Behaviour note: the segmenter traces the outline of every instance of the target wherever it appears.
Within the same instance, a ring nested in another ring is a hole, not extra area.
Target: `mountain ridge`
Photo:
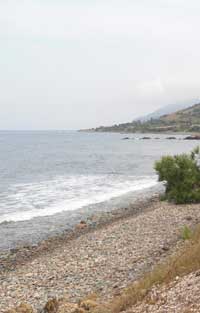
[[[196,99],[191,100],[186,102],[181,102],[174,104],[170,104],[163,107],[163,106],[159,108],[151,113],[135,118],[134,118],[133,122],[136,121],[141,120],[139,121],[145,122],[152,119],[156,119],[164,115],[168,114],[181,110],[188,108],[190,106],[194,105],[200,101]]]
[[[127,123],[117,124],[110,126],[102,126],[95,128],[87,130],[85,131],[102,132],[109,132],[130,133],[134,133],[138,132],[145,133],[182,132],[200,132],[200,103],[195,104],[181,110],[176,111],[172,113],[163,115],[158,118],[152,118],[146,121],[137,120]]]

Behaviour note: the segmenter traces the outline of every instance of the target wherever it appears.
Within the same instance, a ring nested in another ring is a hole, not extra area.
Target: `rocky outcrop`
[[[53,298],[55,299],[50,299],[46,304],[43,311],[45,313],[79,313],[78,308],[80,307],[76,304],[72,303],[65,299],[58,299],[60,300]]]
[[[44,308],[44,313],[57,313],[57,312],[59,308],[59,302],[58,300],[54,298],[55,299],[50,299],[46,304]]]
[[[145,137],[140,138],[140,140],[150,140],[152,138],[150,137],[145,136]]]
[[[200,135],[196,135],[192,136],[188,136],[183,139],[185,140],[200,140]]]
[[[125,138],[122,138],[122,140],[129,140],[131,138],[127,137],[123,137]]]

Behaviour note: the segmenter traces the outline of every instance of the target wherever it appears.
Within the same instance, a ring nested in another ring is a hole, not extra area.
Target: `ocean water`
[[[39,237],[38,232],[45,237],[51,230],[58,231],[58,227],[64,229],[66,225],[61,224],[64,218],[66,224],[71,217],[83,211],[92,211],[96,207],[117,205],[116,199],[125,199],[126,195],[141,193],[146,193],[148,189],[157,186],[157,177],[153,167],[154,162],[164,155],[185,152],[190,150],[197,145],[197,142],[180,140],[183,136],[179,135],[177,140],[166,140],[166,135],[159,135],[160,139],[155,139],[155,134],[152,140],[139,140],[144,135],[128,135],[131,140],[121,140],[126,135],[106,133],[87,133],[71,131],[39,131],[35,132],[25,131],[18,132],[10,131],[0,131],[0,229],[1,243],[3,247],[12,246],[30,237]],[[59,223],[51,224],[59,219]]]

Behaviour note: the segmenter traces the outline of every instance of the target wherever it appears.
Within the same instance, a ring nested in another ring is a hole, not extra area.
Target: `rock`
[[[76,229],[81,230],[87,227],[87,223],[85,221],[81,221],[80,223],[76,225]]]
[[[191,136],[188,136],[183,139],[185,140],[200,140],[200,135],[195,135]]]
[[[32,307],[28,304],[24,303],[21,304],[17,307],[14,309],[9,310],[5,313],[32,313],[34,312]]]
[[[93,300],[87,300],[80,303],[80,308],[85,309],[83,310],[89,311],[97,307],[97,303]]]
[[[145,137],[147,136],[140,138],[140,140],[150,140],[152,138],[150,137]]]
[[[50,299],[46,304],[43,311],[45,313],[75,313],[78,308],[78,305],[73,303],[71,303],[64,299],[59,299],[58,301],[55,297],[54,299]]]
[[[176,137],[172,136],[165,138],[168,140],[173,140],[178,139]]]
[[[80,223],[80,224],[84,225],[88,225],[87,224],[86,222],[82,220]]]
[[[58,300],[54,298],[55,299],[50,299],[46,304],[44,308],[44,312],[47,313],[57,313],[59,306],[59,302]]]
[[[186,216],[186,218],[184,218],[188,221],[192,221],[193,217],[192,219],[192,216]]]
[[[123,137],[125,138],[122,138],[122,140],[129,140],[131,138],[127,137]]]
[[[162,250],[167,252],[167,250],[168,252],[170,248],[168,247],[170,246],[165,245],[162,247]]]

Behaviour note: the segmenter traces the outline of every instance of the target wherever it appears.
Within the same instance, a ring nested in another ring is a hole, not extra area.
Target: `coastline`
[[[30,303],[36,310],[41,310],[49,298],[56,297],[65,297],[74,303],[91,293],[96,293],[100,299],[109,299],[118,293],[129,284],[137,279],[159,262],[163,260],[183,243],[181,236],[181,229],[186,225],[193,227],[200,222],[199,205],[183,205],[179,206],[158,201],[158,195],[138,205],[121,209],[113,214],[107,214],[77,226],[72,233],[49,239],[32,248],[27,248],[14,252],[8,259],[4,258],[4,267],[0,275],[0,283],[1,310],[5,310],[24,302]]]
[[[2,239],[0,243],[0,255],[3,250],[6,254],[10,250],[14,250],[19,249],[24,246],[36,246],[41,242],[51,238],[58,237],[73,232],[75,226],[83,220],[88,220],[88,223],[92,228],[95,224],[95,219],[102,219],[104,218],[109,220],[112,216],[125,213],[116,213],[123,211],[124,208],[132,208],[133,205],[137,206],[141,201],[145,203],[149,199],[155,194],[160,194],[163,190],[163,185],[157,182],[154,186],[135,191],[128,192],[104,202],[96,203],[92,205],[83,207],[76,210],[67,210],[54,215],[34,218],[26,221],[12,222],[4,222],[0,224],[0,236]]]
[[[82,213],[74,223],[58,234],[52,236],[50,235],[34,244],[20,244],[15,247],[8,249],[0,249],[0,274],[4,273],[4,272],[13,270],[17,267],[48,251],[52,251],[58,246],[63,244],[63,242],[67,242],[75,239],[82,235],[92,232],[98,229],[103,228],[119,220],[127,219],[132,216],[136,216],[146,211],[150,211],[152,209],[151,205],[158,202],[160,194],[164,191],[162,186],[157,185],[156,187],[147,188],[147,194],[142,191],[138,192],[134,200],[130,203],[127,202],[126,205],[122,205],[113,209],[107,209],[101,210],[97,209],[89,214],[81,210]],[[123,198],[127,198],[126,194]]]

